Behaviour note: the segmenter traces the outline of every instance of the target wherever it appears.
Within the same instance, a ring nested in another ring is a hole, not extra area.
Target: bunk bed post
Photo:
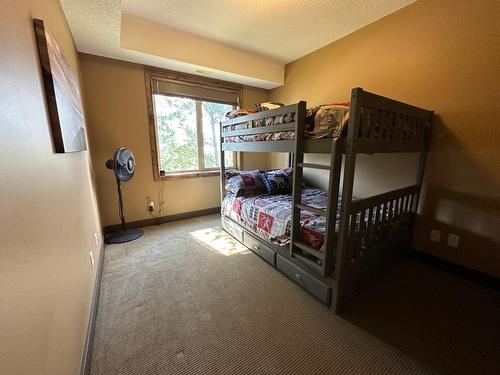
[[[293,257],[295,242],[299,239],[300,233],[300,210],[296,205],[301,203],[302,185],[303,169],[298,167],[299,163],[303,163],[304,153],[304,136],[306,112],[306,101],[301,101],[297,103],[297,108],[295,112],[296,123],[293,159],[293,170],[294,174],[292,190],[292,206],[290,242],[290,248],[289,253],[291,257]]]
[[[417,176],[417,180],[416,182],[419,188],[418,194],[415,200],[415,207],[414,205],[415,213],[418,208],[418,203],[420,195],[420,192],[423,181],[424,175],[427,156],[428,151],[430,144],[430,133],[432,128],[433,116],[434,112],[429,110],[429,114],[428,123],[429,123],[428,130],[426,135],[425,144],[425,149],[421,152],[418,169]]]
[[[223,133],[223,126],[221,121],[220,124],[220,194],[221,210],[225,194],[225,153],[223,147],[224,138]]]
[[[427,157],[428,150],[430,145],[430,135],[432,127],[434,111],[429,111],[428,120],[428,128],[425,141],[425,150],[421,151],[420,156],[417,174],[416,182],[418,189],[416,196],[413,202],[413,207],[411,207],[411,210],[414,214],[413,222],[411,223],[412,231],[410,241],[412,241],[414,229],[414,222],[416,218],[422,187]]]
[[[324,257],[322,265],[322,275],[324,276],[331,272],[333,262],[335,230],[336,225],[338,201],[338,196],[340,180],[340,174],[342,155],[337,144],[338,138],[334,138],[332,141],[330,166],[329,177],[329,192],[327,204],[327,214],[324,243]]]
[[[348,125],[348,132],[346,142],[346,155],[344,169],[341,206],[340,219],[335,258],[334,278],[336,282],[334,286],[331,305],[331,309],[337,314],[339,310],[342,296],[342,283],[348,237],[349,221],[351,204],[353,192],[355,166],[356,160],[356,139],[358,134],[361,106],[361,97],[364,91],[360,88],[353,88],[351,94],[351,100],[350,113]]]

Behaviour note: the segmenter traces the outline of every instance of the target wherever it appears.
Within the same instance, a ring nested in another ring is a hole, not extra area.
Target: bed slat
[[[308,163],[299,163],[299,166],[303,168],[319,169],[324,170],[330,170],[330,166],[329,165],[325,165]]]
[[[280,140],[278,141],[269,141],[247,142],[223,142],[222,147],[223,151],[237,151],[260,152],[293,152],[294,148],[295,140]]]
[[[327,216],[327,212],[325,209],[321,209],[313,207],[303,204],[295,204],[295,207],[300,208],[298,209],[303,210],[311,212],[321,216]]]
[[[296,123],[295,121],[289,123],[274,125],[267,126],[263,127],[254,127],[247,129],[243,129],[227,131],[223,131],[223,136],[226,137],[232,136],[249,135],[254,134],[269,133],[285,131],[295,131]]]
[[[315,257],[320,260],[323,258],[323,253],[315,249],[300,241],[294,241],[293,244],[305,252]]]

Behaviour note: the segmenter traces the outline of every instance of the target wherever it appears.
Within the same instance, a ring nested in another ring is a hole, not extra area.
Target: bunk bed
[[[364,285],[378,276],[385,267],[408,249],[421,186],[429,143],[433,112],[368,92],[360,88],[353,88],[347,110],[346,123],[332,132],[315,137],[306,131],[307,111],[305,101],[279,108],[255,113],[221,122],[220,176],[221,180],[221,223],[224,230],[328,306],[337,313],[345,301]],[[293,174],[291,195],[239,198],[226,191],[227,178],[224,153],[230,151],[269,152],[284,152],[292,154]],[[356,169],[356,154],[399,153],[405,152],[421,153],[415,185],[360,199],[353,197],[354,174]],[[248,205],[249,212],[258,205],[260,199],[272,199],[274,204],[289,205],[289,218],[282,215],[281,219],[289,222],[289,236],[279,243],[271,240],[229,213],[236,198],[238,207]],[[303,171],[307,168],[329,171],[329,186],[326,194],[303,185]],[[330,165],[304,163],[304,153],[330,154]],[[314,223],[322,217],[321,229],[312,237],[320,242],[308,241],[303,231],[315,230]]]

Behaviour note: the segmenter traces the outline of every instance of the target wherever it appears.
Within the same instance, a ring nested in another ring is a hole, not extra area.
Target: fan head
[[[111,159],[106,162],[106,166],[114,171],[116,178],[120,181],[124,182],[128,181],[133,177],[135,170],[135,159],[132,152],[128,149],[123,147],[116,150],[114,154],[113,159]]]

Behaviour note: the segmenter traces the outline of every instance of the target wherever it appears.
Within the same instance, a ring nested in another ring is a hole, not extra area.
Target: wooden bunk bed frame
[[[363,285],[377,277],[386,266],[408,250],[424,172],[426,156],[429,145],[433,112],[368,92],[360,88],[353,88],[351,95],[351,103],[346,137],[311,140],[303,139],[306,116],[306,103],[303,101],[276,109],[252,114],[221,122],[220,176],[221,180],[221,206],[225,195],[225,174],[224,151],[279,152],[292,153],[294,173],[292,195],[292,220],[289,250],[258,237],[243,226],[225,216],[221,217],[223,229],[312,294],[337,313],[344,302]],[[356,154],[399,153],[420,152],[420,159],[415,185],[358,200],[352,202]],[[304,168],[329,170],[329,183],[327,209],[322,210],[301,204],[301,196]],[[300,221],[300,210],[306,210],[326,217],[325,237],[323,251],[318,251],[299,241]],[[290,123],[223,132],[224,126],[285,114],[295,112],[294,122]],[[224,137],[295,130],[295,140],[262,141],[258,142],[224,142]],[[322,153],[331,155],[330,166],[304,163],[304,153]],[[343,175],[339,230],[335,231],[341,175],[343,169]]]

